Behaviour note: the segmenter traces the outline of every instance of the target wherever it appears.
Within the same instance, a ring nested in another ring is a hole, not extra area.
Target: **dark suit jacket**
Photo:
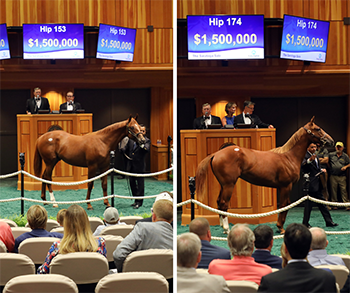
[[[311,156],[311,155],[312,154],[307,151],[303,161],[302,164],[301,168],[304,174],[305,173],[309,173],[310,175],[310,180],[309,191],[312,192],[318,192],[321,187],[320,177],[318,176],[316,179],[315,175],[321,171],[319,164],[319,159],[317,156],[318,163],[318,167],[315,161],[312,161],[312,162],[308,164],[307,161]]]
[[[336,292],[335,277],[334,275],[324,270],[315,268],[306,262],[294,262],[288,264],[286,267],[276,272],[263,276],[259,287],[258,292],[310,292],[308,293],[317,292]]]
[[[205,120],[203,116],[202,116],[195,118],[193,124],[193,129],[203,129],[207,128],[205,126],[204,120]],[[220,124],[222,127],[222,125],[220,117],[212,115],[211,116],[211,124]]]
[[[256,262],[263,264],[265,264],[273,268],[281,269],[282,267],[282,258],[279,257],[271,254],[268,250],[262,250],[258,249],[257,251],[256,249],[252,255]]]
[[[255,128],[257,125],[258,127],[259,128],[268,128],[270,124],[263,123],[260,118],[256,115],[255,114],[251,114],[250,116],[252,119],[252,126],[250,127]],[[245,123],[243,116],[243,114],[240,114],[236,116],[234,120],[234,127],[236,128],[238,123]]]
[[[341,287],[340,293],[346,293],[350,292],[350,272],[348,276],[348,277],[343,287],[342,289]]]
[[[146,167],[145,158],[146,154],[149,152],[150,148],[150,142],[149,138],[145,137],[146,141],[143,148],[139,145],[136,142],[136,146],[134,150],[134,140],[130,139],[123,149],[120,150],[126,154],[128,159],[127,162],[127,168],[126,168],[128,172],[133,172],[137,173],[140,172],[144,172]]]
[[[208,269],[209,263],[214,259],[226,259],[230,260],[231,258],[230,252],[228,249],[210,244],[210,242],[205,240],[201,240],[202,247],[201,248],[202,255],[201,260],[198,265],[198,268],[203,268]]]
[[[73,112],[74,112],[78,109],[82,109],[81,104],[77,102],[74,102],[73,105]],[[59,113],[60,112],[61,114],[62,110],[67,110],[67,102],[60,105]]]
[[[40,108],[37,107],[36,102],[34,98],[28,99],[26,103],[26,111],[30,112],[32,114],[37,114],[38,112],[38,110],[49,110],[51,113],[50,105],[48,99],[44,97],[41,97],[41,103]]]
[[[317,269],[306,262],[294,262],[287,265],[285,268],[273,273],[267,275],[261,278],[261,282],[259,287],[258,292],[263,293],[293,293],[297,292],[310,293],[333,293],[337,292],[334,275],[324,270]]]

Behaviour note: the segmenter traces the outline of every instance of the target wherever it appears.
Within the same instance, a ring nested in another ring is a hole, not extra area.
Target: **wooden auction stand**
[[[53,114],[17,115],[17,144],[18,152],[25,152],[25,165],[24,170],[34,175],[34,157],[36,141],[38,137],[47,132],[50,126],[56,124],[62,127],[66,131],[75,135],[83,135],[92,132],[92,113],[83,114]],[[54,169],[52,179],[59,182],[73,182],[85,180],[88,178],[88,172],[86,168],[75,167],[60,161]],[[25,190],[41,190],[41,182],[33,179],[27,176],[24,176],[24,186]],[[87,184],[80,184],[82,185],[66,186],[68,187],[55,185],[53,190],[66,189],[72,189],[87,188]],[[20,174],[18,177],[18,189],[20,189],[21,183]],[[21,170],[20,163],[18,163],[18,170]],[[45,165],[43,162],[43,168]]]
[[[191,198],[188,183],[189,176],[194,178],[198,164],[208,155],[218,151],[221,145],[226,142],[232,142],[242,147],[266,151],[274,148],[276,144],[275,133],[275,129],[221,129],[217,130],[181,130],[180,134],[181,138],[181,164],[182,202]],[[233,192],[229,205],[228,212],[232,213],[247,214],[254,214],[267,212],[276,210],[277,204],[277,194],[276,189],[253,185],[243,180],[238,179]],[[195,199],[213,208],[217,209],[217,205],[216,201],[220,191],[220,185],[209,167],[207,181],[202,194],[195,194]],[[256,224],[277,221],[277,215],[274,215],[261,218],[246,219],[229,217],[229,223],[241,223]],[[218,214],[207,210],[195,204],[195,216],[206,217],[211,225],[219,225],[219,218]],[[185,225],[191,221],[191,215],[190,204],[183,205],[182,220],[182,224]]]
[[[152,144],[151,147],[151,172],[153,173],[167,169],[168,169],[168,145],[156,144]],[[157,176],[154,176],[155,179],[160,180],[168,180],[168,173],[164,173]]]

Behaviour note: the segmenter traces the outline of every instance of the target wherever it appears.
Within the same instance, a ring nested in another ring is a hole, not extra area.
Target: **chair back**
[[[52,219],[48,219],[47,221],[46,228],[45,230],[49,232],[54,228],[56,228],[60,226],[58,222],[57,221]],[[28,221],[25,226],[25,227],[29,227],[30,228]]]
[[[66,276],[70,278],[77,284],[87,284],[96,283],[102,278],[108,274],[108,262],[106,258],[99,253],[95,252],[74,252],[76,253],[60,254],[54,257],[50,265],[50,273],[55,274],[60,274]]]
[[[346,267],[342,265],[318,265],[320,266],[315,266],[315,268],[326,268],[331,270],[334,275],[336,279],[336,283],[338,283],[339,287],[342,289],[348,277],[349,273],[349,269]]]
[[[35,264],[43,264],[48,253],[49,249],[53,243],[53,242],[61,240],[59,238],[51,237],[34,237],[32,238],[28,238],[21,242],[18,249],[18,253],[21,254],[27,255],[34,263]]]
[[[0,286],[3,286],[12,278],[20,275],[35,274],[35,266],[32,260],[28,256],[12,253],[0,253]]]
[[[89,220],[92,232],[94,233],[96,229],[99,225],[104,225],[104,222],[98,217],[89,217]]]
[[[0,240],[0,253],[7,253],[7,248],[5,244]]]
[[[7,219],[0,219],[0,221],[4,221],[5,222],[11,227],[18,227],[18,226],[13,220]]]
[[[49,232],[54,232],[64,234],[64,227],[60,226],[55,228],[54,228]]]
[[[259,286],[255,282],[247,281],[241,281],[231,280],[227,280],[226,282],[229,289],[230,289],[231,293],[242,292],[257,292]]]
[[[149,249],[147,250],[135,251],[128,255],[124,262],[123,267],[123,272],[157,272],[164,276],[167,280],[173,278],[173,250],[169,249]]]
[[[107,257],[108,262],[114,262],[113,255],[113,253],[118,245],[122,242],[124,238],[120,236],[110,235],[103,235],[102,237],[104,238],[106,243]]]
[[[333,256],[337,256],[341,258],[342,258],[342,259],[349,270],[350,270],[350,255],[342,254],[330,254]]]
[[[107,235],[111,235],[120,236],[124,238],[133,230],[134,226],[135,225],[120,225],[116,224],[116,225],[107,226],[101,231],[100,236]]]
[[[101,279],[98,283],[95,290],[96,293],[102,293],[119,292],[132,293],[136,292],[145,293],[168,293],[168,283],[164,277],[160,274],[153,272],[130,272],[128,273],[114,274],[108,275]]]
[[[79,293],[78,288],[76,284],[69,278],[65,276],[54,274],[35,274],[33,275],[24,275],[13,278],[7,282],[4,288],[3,293],[12,293],[16,292],[31,293],[31,292],[42,293],[50,292],[57,293],[65,292],[70,293]]]
[[[12,233],[15,239],[19,236],[23,234],[23,233],[30,232],[32,229],[28,227],[11,227]]]
[[[123,222],[129,225],[135,225],[136,221],[139,220],[143,219],[143,217],[141,216],[123,216],[119,218],[121,223],[122,222]]]

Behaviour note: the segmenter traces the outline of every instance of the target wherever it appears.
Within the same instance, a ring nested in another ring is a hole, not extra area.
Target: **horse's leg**
[[[102,188],[103,192],[103,196],[106,197],[107,195],[107,175],[105,176],[101,179]],[[108,199],[104,199],[104,203],[108,208],[110,205]]]
[[[58,161],[56,161],[56,162],[52,164],[48,164],[45,170],[45,177],[46,178],[42,177],[47,180],[52,181],[52,173],[54,168]],[[56,201],[54,196],[52,188],[52,184],[47,184],[47,186],[49,191],[50,197],[50,201]],[[58,207],[58,204],[53,204],[53,207],[56,208]],[[46,192],[45,189],[44,192]]]
[[[46,201],[46,183],[42,182],[41,197],[42,200],[45,201]],[[42,178],[43,179],[45,179],[46,175],[45,176],[46,172],[46,167],[43,173]],[[44,203],[44,205],[47,205],[47,203]]]
[[[222,211],[227,212],[230,199],[234,188],[235,182],[231,182],[222,186],[221,187],[220,193],[218,199],[217,198],[218,209]],[[220,226],[222,226],[225,234],[229,232],[229,225],[227,216],[224,216],[220,215]]]
[[[96,174],[97,166],[88,166],[88,179],[93,178],[95,175]],[[94,185],[94,181],[92,181],[88,183],[88,188],[86,200],[89,200],[90,198],[91,192]],[[89,210],[93,210],[93,208],[90,202],[87,203],[88,208],[87,209]]]
[[[279,208],[282,208],[290,204],[290,200],[289,198],[290,192],[292,188],[292,184],[291,183],[288,187],[284,187],[280,188],[280,203]],[[281,234],[284,234],[285,232],[283,226],[285,222],[288,211],[287,209],[286,211],[279,213],[278,218],[277,224],[276,224]]]

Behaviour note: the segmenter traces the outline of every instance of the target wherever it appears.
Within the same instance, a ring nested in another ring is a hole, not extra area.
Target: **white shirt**
[[[72,102],[67,102],[67,110],[72,111],[73,111],[73,103],[75,102],[70,101]]]
[[[246,116],[244,112],[243,113],[244,123],[247,124],[251,124],[251,122],[252,122],[250,118]]]
[[[41,104],[41,98],[40,96],[38,101],[36,97],[34,98],[37,100],[35,100],[38,108],[40,108]]]
[[[205,122],[206,128],[208,128],[208,125],[211,125],[211,115],[207,116],[210,118],[208,119],[204,119],[206,118],[205,114],[203,117]]]

